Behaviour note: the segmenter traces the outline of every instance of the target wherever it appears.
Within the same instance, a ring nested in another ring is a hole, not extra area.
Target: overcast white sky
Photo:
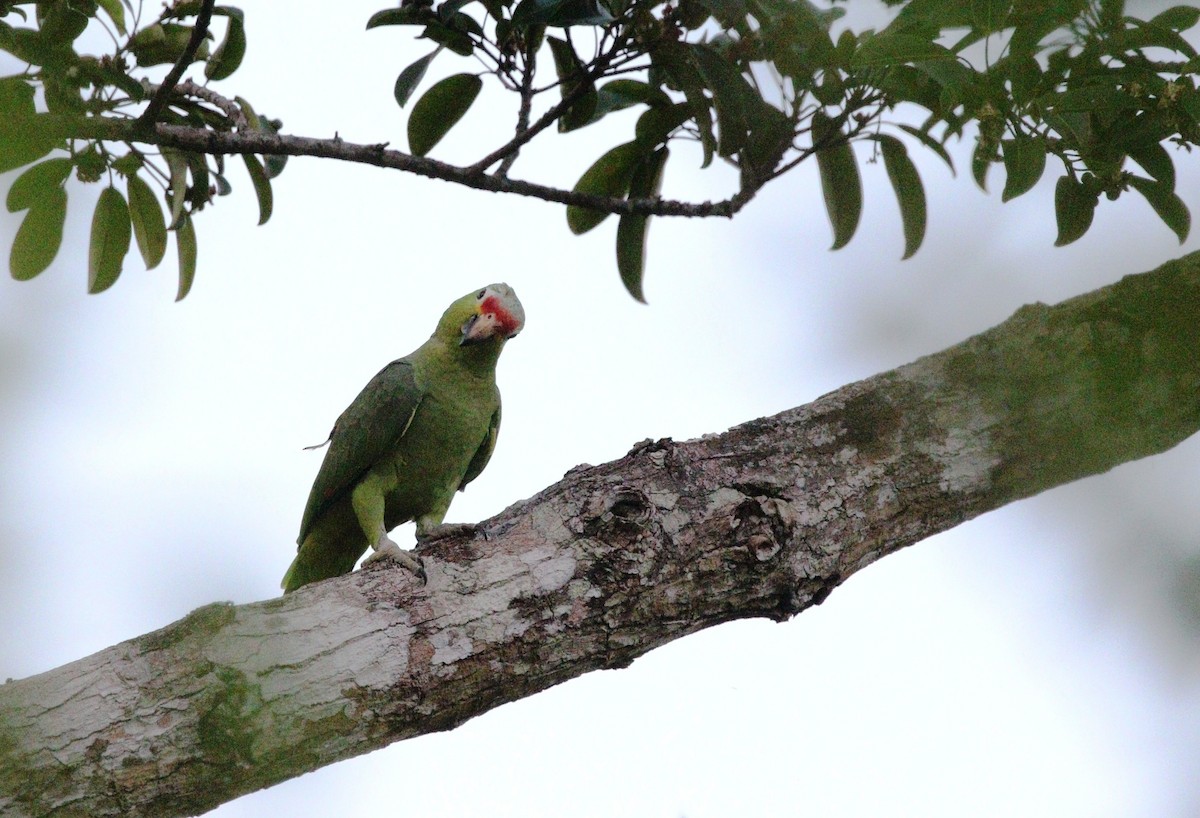
[[[651,231],[646,307],[631,301],[616,279],[611,223],[580,239],[569,235],[560,208],[327,161],[293,160],[276,185],[275,217],[262,229],[242,170],[230,173],[236,193],[197,218],[201,263],[192,295],[175,305],[174,264],[146,273],[131,255],[121,280],[102,296],[84,296],[87,223],[98,188],[72,185],[67,244],[55,264],[31,284],[0,280],[0,414],[7,430],[0,448],[0,617],[12,638],[0,642],[0,678],[31,675],[164,625],[213,600],[248,602],[276,595],[320,454],[306,452],[375,370],[424,341],[448,301],[492,280],[513,284],[527,308],[527,329],[507,348],[499,371],[505,422],[491,466],[453,505],[448,520],[479,520],[545,487],[578,463],[609,461],[645,437],[689,438],[784,409],[989,328],[1029,301],[1055,302],[1160,264],[1182,250],[1137,197],[1102,206],[1090,235],[1069,249],[1053,249],[1052,179],[1008,206],[921,156],[930,203],[930,234],[917,258],[903,263],[899,218],[881,166],[865,166],[866,210],[857,238],[835,254],[812,167],[774,186],[733,222],[658,220]],[[1200,514],[1195,438],[1167,453],[1014,505],[881,561],[788,624],[731,623],[661,648],[623,671],[597,672],[483,716],[452,732],[404,742],[227,804],[213,816],[647,816],[1163,816],[1192,814],[1196,805],[1197,652],[1166,594],[1178,548],[1195,557]],[[219,89],[244,96],[295,134],[405,145],[402,115],[390,96],[397,71],[428,50],[403,29],[362,30],[381,2],[244,2],[250,48],[244,67]],[[519,161],[513,173],[570,185],[597,154],[633,128],[630,116],[552,141]],[[474,159],[500,140],[493,123],[513,120],[494,88],[434,152],[447,161]],[[685,156],[668,167],[667,194],[702,199],[723,195],[721,174],[696,172]],[[1198,208],[1195,158],[1180,157],[1180,191]],[[468,63],[445,53],[432,72],[468,71]],[[0,245],[7,252],[18,223],[0,214]]]

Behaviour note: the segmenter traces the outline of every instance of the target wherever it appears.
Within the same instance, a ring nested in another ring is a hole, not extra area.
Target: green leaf
[[[170,171],[171,225],[177,224],[182,214],[186,198],[186,187],[188,164],[186,156],[175,151],[164,150],[162,154],[168,165]]]
[[[616,251],[619,274],[626,289],[635,300],[645,304],[643,285],[649,215],[626,214],[619,218],[616,241]],[[631,179],[629,198],[653,198],[659,195],[665,165],[669,155],[668,149],[664,147],[655,151],[636,167]]]
[[[878,138],[886,171],[898,201],[905,240],[904,260],[911,257],[922,244],[926,229],[927,215],[926,197],[920,177],[902,142],[895,137],[880,134]]]
[[[647,148],[635,141],[616,146],[597,159],[580,178],[574,188],[575,192],[612,197],[624,197],[628,191],[634,172],[647,154]],[[591,230],[609,216],[606,212],[568,205],[566,213],[569,228],[574,234],[579,235]]]
[[[1043,174],[1046,161],[1046,153],[1044,145],[1040,140],[1026,137],[1017,139],[1003,140],[1001,146],[1006,175],[1005,185],[1002,194],[1002,201],[1006,202],[1027,192],[1035,186]]]
[[[255,191],[259,207],[259,218],[258,225],[263,225],[271,218],[273,207],[273,195],[271,185],[262,165],[256,156],[249,154],[241,154]]]
[[[108,14],[119,34],[126,35],[127,31],[124,10],[121,0],[97,0],[98,5]]]
[[[72,160],[65,158],[48,159],[25,170],[13,183],[8,192],[6,204],[9,212],[13,213],[33,207],[39,199],[61,189],[73,166]]]
[[[247,45],[242,11],[228,7],[224,7],[228,17],[228,24],[224,38],[205,65],[205,75],[211,80],[222,80],[233,74],[240,65],[244,57]]]
[[[834,242],[831,249],[839,249],[848,243],[856,231],[861,214],[863,194],[861,179],[851,146],[829,118],[820,111],[813,116],[814,146],[826,143],[818,149],[816,155],[824,199],[834,234]]]
[[[179,279],[176,301],[180,301],[189,293],[195,277],[197,257],[197,242],[193,224],[189,215],[184,214],[182,219],[174,230],[175,234],[178,257]]]
[[[1055,193],[1055,211],[1058,230],[1055,246],[1064,246],[1073,242],[1083,236],[1091,225],[1098,200],[1098,195],[1086,192],[1082,185],[1069,176],[1065,175],[1057,181]]]
[[[123,260],[129,249],[132,236],[129,210],[124,198],[114,187],[107,187],[101,192],[92,220],[89,249],[88,272],[88,294],[94,294],[104,291],[113,285],[121,272]]]
[[[0,173],[15,169],[40,159],[56,147],[61,141],[49,134],[35,108],[33,86],[18,77],[0,78]]]
[[[13,278],[20,281],[31,279],[46,269],[56,256],[61,244],[66,213],[67,195],[63,187],[54,187],[32,202],[31,206],[15,236],[10,254],[10,272]]]
[[[1133,188],[1142,194],[1162,220],[1177,236],[1180,243],[1185,242],[1190,230],[1190,213],[1182,200],[1173,190],[1171,185],[1137,176],[1131,176],[1128,181]]]
[[[482,80],[474,74],[460,73],[443,79],[430,88],[416,103],[408,121],[408,138],[411,151],[418,156],[425,156],[465,114],[478,95],[482,87]]]
[[[127,190],[131,222],[136,243],[148,269],[153,269],[161,262],[165,254],[167,238],[165,220],[161,204],[150,186],[140,176],[132,175],[127,179]]]
[[[1175,6],[1164,11],[1157,15],[1148,22],[1153,25],[1169,29],[1177,32],[1181,32],[1191,28],[1200,22],[1200,9],[1193,6]]]
[[[513,12],[512,25],[519,27],[526,27],[539,24],[560,27],[579,25],[598,26],[614,22],[613,14],[598,0],[520,0]]]
[[[560,90],[563,98],[574,95],[586,85],[586,90],[563,114],[558,121],[558,132],[568,132],[584,126],[593,121],[598,100],[598,96],[591,81],[587,78],[585,69],[570,43],[560,38],[549,36],[546,40],[551,49],[560,83]]]
[[[394,88],[394,96],[399,106],[404,107],[417,86],[424,77],[431,62],[442,49],[441,45],[433,51],[409,65],[398,75]]]

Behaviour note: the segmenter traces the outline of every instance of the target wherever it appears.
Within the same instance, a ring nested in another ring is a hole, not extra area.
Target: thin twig
[[[520,89],[520,105],[518,115],[518,121],[515,133],[518,137],[525,133],[529,127],[533,93],[532,84],[536,69],[536,49],[531,46],[527,45],[525,62]],[[507,177],[508,173],[518,157],[520,152],[519,145],[504,158],[496,172],[498,177]]]
[[[201,7],[197,15],[191,36],[183,53],[164,79],[145,110],[135,121],[135,130],[140,131],[149,130],[156,123],[176,85],[189,65],[207,34],[215,0],[202,0]]]
[[[537,121],[523,131],[519,131],[511,140],[469,167],[468,172],[479,174],[485,173],[488,168],[517,151],[541,132],[559,119],[571,106],[585,95],[595,83],[615,62],[620,43],[615,43],[613,49],[600,57],[588,71],[584,82],[580,82],[572,92],[564,95],[562,99],[545,112]]]

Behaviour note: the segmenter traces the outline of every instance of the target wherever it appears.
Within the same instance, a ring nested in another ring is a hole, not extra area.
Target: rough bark
[[[421,550],[430,578],[423,589],[403,569],[373,568],[308,587],[287,597],[248,605],[213,604],[163,629],[57,669],[0,687],[0,813],[16,815],[189,815],[320,766],[426,732],[450,729],[475,715],[597,668],[622,667],[658,645],[717,623],[748,616],[784,620],[821,601],[849,575],[884,555],[1016,499],[1171,447],[1200,429],[1200,253],[1054,307],[1030,305],[994,329],[935,355],[846,387],[807,405],[690,442],[645,441],[616,463],[575,468],[554,486],[482,523],[475,537],[434,541]]]

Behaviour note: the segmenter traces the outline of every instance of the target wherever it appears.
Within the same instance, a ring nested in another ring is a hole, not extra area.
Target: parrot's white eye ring
[[[485,296],[487,291],[484,289],[477,294],[477,298],[478,300],[482,300]]]

